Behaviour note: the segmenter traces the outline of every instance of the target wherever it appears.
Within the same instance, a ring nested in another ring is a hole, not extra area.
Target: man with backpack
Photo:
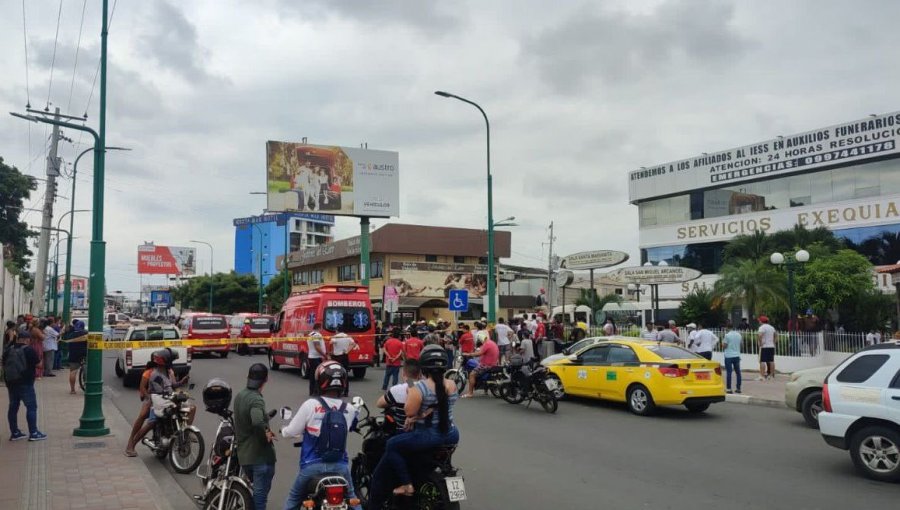
[[[8,420],[11,433],[10,441],[15,441],[27,438],[31,441],[41,441],[48,437],[37,429],[37,403],[34,385],[36,369],[40,361],[38,354],[28,343],[31,338],[24,338],[20,336],[16,342],[5,349],[3,353],[2,365],[9,398]],[[29,432],[27,436],[19,429],[17,420],[19,408],[22,402],[26,408],[26,416]]]
[[[299,508],[308,495],[307,486],[313,477],[326,473],[334,473],[344,477],[348,483],[348,498],[355,498],[349,467],[349,460],[346,448],[347,438],[350,428],[356,423],[358,410],[340,398],[348,384],[348,373],[338,362],[328,361],[319,366],[315,374],[319,395],[304,402],[293,417],[289,424],[281,430],[281,436],[288,438],[302,438],[300,464],[300,470],[283,507],[287,510]],[[355,510],[362,510],[358,505],[351,508]]]

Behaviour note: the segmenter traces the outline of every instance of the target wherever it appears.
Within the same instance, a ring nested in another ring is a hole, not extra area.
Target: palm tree
[[[770,246],[770,237],[763,231],[758,230],[751,234],[741,235],[734,238],[726,245],[723,256],[726,263],[735,263],[742,260],[759,260],[768,256],[771,251]]]
[[[755,260],[744,260],[723,266],[720,271],[721,278],[715,283],[714,290],[718,303],[722,304],[727,309],[737,306],[745,306],[753,316],[757,316],[766,308],[788,308],[786,283],[783,275],[775,271],[766,260]]]
[[[607,294],[601,297],[597,295],[596,289],[583,289],[579,289],[579,296],[575,303],[577,307],[582,305],[592,307],[592,313],[603,309],[604,305],[611,303],[622,303],[622,296],[613,293]]]

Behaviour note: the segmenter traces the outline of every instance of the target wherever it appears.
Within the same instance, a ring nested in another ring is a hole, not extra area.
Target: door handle
[[[892,396],[891,398],[894,400],[896,400],[900,401],[900,396]]]

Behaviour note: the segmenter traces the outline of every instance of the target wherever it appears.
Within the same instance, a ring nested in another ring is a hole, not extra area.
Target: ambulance
[[[307,360],[308,350],[307,338],[316,323],[322,324],[321,333],[325,339],[327,351],[331,355],[331,338],[337,333],[342,332],[350,336],[360,348],[349,352],[350,367],[355,378],[363,378],[375,360],[375,324],[367,287],[326,285],[312,290],[292,294],[285,303],[277,317],[274,328],[274,338],[268,353],[268,361],[270,369],[277,370],[283,365],[299,369],[301,377],[309,377]]]

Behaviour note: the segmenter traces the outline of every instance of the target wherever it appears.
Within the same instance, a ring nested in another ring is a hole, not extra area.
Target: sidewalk
[[[83,395],[69,395],[68,370],[60,370],[55,377],[37,381],[35,386],[38,402],[38,428],[49,437],[42,442],[9,441],[10,433],[5,414],[8,407],[8,394],[5,388],[0,389],[0,409],[5,417],[0,425],[0,477],[4,482],[4,490],[0,490],[0,509],[40,510],[98,509],[135,510],[173,510],[163,492],[143,462],[125,457],[122,451],[131,427],[115,407],[104,398],[103,407],[106,424],[112,432],[109,436],[90,438],[74,437],[71,431],[78,426],[83,406]],[[28,434],[24,405],[19,412],[19,428]]]
[[[789,380],[790,376],[786,374],[776,374],[775,379],[767,381],[756,381],[760,374],[756,372],[742,371],[742,394],[732,394],[726,395],[726,402],[746,404],[761,405],[776,407],[785,407],[784,399],[785,385]],[[732,389],[735,389],[734,380],[732,382]],[[724,370],[722,376],[724,382],[725,376]]]

